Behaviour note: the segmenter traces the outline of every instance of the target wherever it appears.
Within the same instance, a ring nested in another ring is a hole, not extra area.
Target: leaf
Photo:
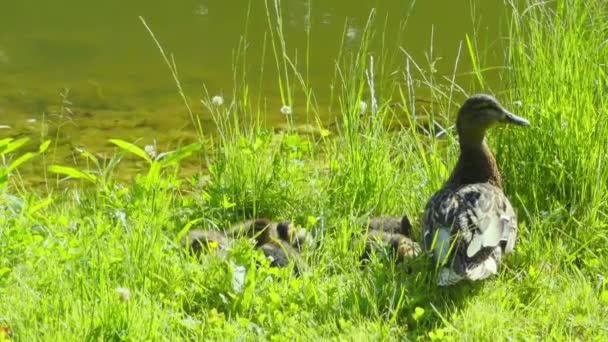
[[[42,143],[39,148],[39,153],[44,153],[48,148],[50,146],[51,140],[49,139]]]
[[[7,171],[8,172],[12,171],[13,170],[25,162],[31,159],[35,156],[35,154],[31,152],[27,152],[16,159],[8,166]]]
[[[413,319],[416,321],[420,320],[423,316],[425,312],[425,310],[421,307],[416,307],[413,314],[412,315]]]
[[[7,146],[12,140],[13,142],[13,138],[3,138],[5,139],[0,139],[0,147],[2,147]]]
[[[116,145],[122,149],[136,155],[150,163],[152,163],[152,160],[145,151],[138,146],[120,139],[109,139],[109,143],[110,142]]]
[[[94,183],[98,178],[93,174],[81,171],[75,168],[58,165],[50,165],[47,170],[54,173],[61,174],[74,178],[81,179],[85,179],[90,181]]]
[[[222,206],[224,209],[228,209],[233,207],[236,206],[236,203],[230,201],[230,200],[229,196],[225,195],[224,194],[222,201]]]
[[[177,235],[175,240],[173,240],[177,243],[188,233],[193,225],[198,223],[202,221],[204,219],[200,218],[199,218],[192,220],[188,221],[186,225],[181,229]]]
[[[53,198],[52,197],[48,197],[48,198],[34,205],[28,209],[27,213],[30,215],[43,208],[49,205],[53,200]]]
[[[29,139],[28,137],[24,137],[24,138],[19,139],[8,143],[6,148],[0,153],[4,154],[7,154],[11,152],[16,150],[24,145]]]
[[[80,156],[81,156],[91,161],[95,164],[97,168],[100,168],[100,165],[98,159],[93,155],[87,151],[83,150],[80,150]]]
[[[178,163],[182,160],[190,156],[194,153],[202,149],[202,144],[198,143],[193,143],[177,149],[177,150],[171,152],[163,153],[159,154],[157,160],[161,161],[162,165],[169,165],[174,163]]]
[[[482,89],[485,88],[485,87],[483,79],[477,58],[477,56],[474,49],[473,43],[468,34],[466,34],[466,40],[469,53],[469,54],[471,58],[471,62],[473,67],[473,71],[478,80],[479,84]]]
[[[309,227],[312,226],[316,225],[318,222],[318,218],[314,216],[307,216],[307,224]]]

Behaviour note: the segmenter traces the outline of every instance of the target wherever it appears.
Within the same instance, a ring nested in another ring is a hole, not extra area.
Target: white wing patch
[[[500,219],[492,213],[483,213],[484,217],[478,222],[479,231],[473,233],[471,241],[470,241],[466,251],[468,257],[472,257],[479,252],[482,248],[489,247],[496,247],[502,239],[504,235],[504,225],[501,219]]]
[[[471,280],[481,280],[486,278],[497,273],[498,268],[497,261],[493,258],[488,258],[481,263],[472,268],[466,270],[466,274],[467,278]]]

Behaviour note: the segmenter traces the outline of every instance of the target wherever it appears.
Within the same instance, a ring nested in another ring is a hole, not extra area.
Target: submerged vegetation
[[[430,195],[442,185],[457,156],[456,133],[451,126],[457,107],[470,92],[484,88],[484,72],[474,38],[469,38],[460,56],[472,59],[474,83],[464,88],[454,83],[460,61],[455,61],[454,75],[443,78],[415,60],[404,50],[391,49],[378,31],[363,29],[358,47],[345,47],[336,65],[330,112],[338,113],[335,127],[322,127],[314,90],[309,87],[307,58],[291,56],[283,36],[281,11],[274,1],[266,1],[269,29],[265,51],[274,57],[282,103],[277,109],[254,99],[256,85],[249,82],[245,52],[246,36],[235,54],[234,88],[230,97],[207,93],[203,100],[216,125],[216,132],[204,132],[196,112],[190,114],[199,131],[200,141],[167,154],[117,139],[111,141],[120,151],[105,162],[86,150],[79,153],[88,166],[49,165],[45,156],[54,145],[43,139],[33,152],[20,152],[25,140],[0,139],[0,327],[18,340],[182,340],[267,339],[271,340],[331,338],[366,340],[391,339],[449,340],[530,339],[587,340],[608,338],[608,283],[608,167],[606,160],[608,142],[607,9],[602,0],[559,0],[554,3],[508,2],[512,12],[505,51],[504,91],[497,95],[507,107],[531,120],[530,130],[496,130],[489,137],[504,177],[505,190],[518,213],[520,237],[514,254],[505,259],[499,276],[479,283],[439,289],[427,255],[396,265],[374,256],[362,269],[359,258],[365,246],[351,247],[351,236],[360,230],[360,217],[379,214],[410,215],[414,238],[420,241],[419,216]],[[180,247],[180,240],[193,226],[222,227],[241,220],[261,216],[291,220],[313,232],[316,246],[303,254],[310,269],[297,278],[289,268],[276,269],[244,238],[223,253],[192,257]],[[55,187],[40,192],[25,188],[16,171],[25,162],[35,165]],[[145,170],[126,184],[116,178],[122,160],[134,157]],[[286,129],[278,133],[263,127],[265,113],[279,110],[285,115]],[[180,176],[179,164],[187,158],[200,160],[201,174],[191,177]],[[175,64],[163,53],[185,102]],[[233,287],[234,274],[241,272],[245,266],[243,287]],[[305,135],[295,129],[300,123],[319,128]],[[416,98],[428,98],[430,104],[422,109]]]

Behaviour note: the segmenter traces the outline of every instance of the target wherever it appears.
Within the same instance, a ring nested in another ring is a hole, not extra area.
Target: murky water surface
[[[252,93],[261,95],[269,109],[268,117],[270,124],[284,120],[279,111],[281,104],[273,55],[268,44],[264,55],[264,36],[268,37],[268,22],[264,0],[188,0],[171,2],[154,0],[104,1],[58,0],[19,0],[0,3],[0,137],[31,135],[36,142],[45,135],[57,141],[56,155],[59,163],[70,163],[74,149],[81,147],[96,153],[113,150],[106,139],[119,138],[145,145],[155,141],[164,148],[195,140],[196,134],[168,70],[157,48],[139,18],[143,16],[167,51],[173,54],[186,92],[196,113],[202,116],[204,124],[211,121],[200,103],[204,85],[211,95],[230,95],[233,87],[234,53],[245,33],[247,42],[247,72],[252,85],[258,86]],[[310,25],[308,76],[321,109],[328,102],[335,63],[343,39],[347,48],[356,45],[372,9],[376,11],[375,40],[380,40],[383,31],[387,47],[401,46],[423,64],[427,63],[431,45],[437,74],[452,74],[459,45],[463,46],[461,72],[471,70],[464,40],[467,34],[478,36],[487,65],[500,66],[503,56],[500,45],[505,9],[502,1],[436,0],[431,1],[373,0],[282,0],[281,4],[287,50],[299,58],[298,65],[302,66],[307,46],[306,28]],[[403,69],[405,55],[397,50],[395,70]],[[407,24],[400,34],[399,24],[405,20]],[[321,111],[326,120],[332,114]]]

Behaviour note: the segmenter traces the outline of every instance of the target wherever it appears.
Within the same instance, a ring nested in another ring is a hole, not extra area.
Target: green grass
[[[379,258],[362,270],[357,263],[359,251],[349,245],[359,217],[366,215],[407,213],[416,224],[425,202],[446,178],[457,154],[453,129],[441,140],[421,134],[417,126],[431,119],[449,125],[465,95],[451,80],[438,77],[405,55],[373,52],[374,44],[389,52],[388,44],[368,26],[357,49],[344,47],[336,66],[331,109],[340,119],[334,134],[298,135],[298,124],[319,122],[315,91],[307,86],[308,64],[300,65],[288,53],[274,2],[267,2],[269,26],[274,28],[268,46],[281,76],[278,81],[284,103],[292,107],[295,114],[286,118],[288,130],[279,134],[262,127],[265,113],[279,110],[254,101],[246,74],[235,74],[235,88],[223,106],[214,105],[209,95],[203,100],[217,124],[217,132],[200,132],[200,143],[182,147],[172,154],[154,160],[137,146],[113,139],[120,152],[106,165],[91,154],[81,154],[91,167],[86,169],[52,166],[48,170],[72,180],[60,179],[58,189],[69,182],[73,187],[48,193],[23,188],[15,169],[21,161],[43,165],[47,142],[35,153],[19,152],[24,141],[0,140],[0,273],[0,326],[9,326],[16,340],[288,340],[292,339],[383,340],[605,340],[608,336],[608,287],[604,280],[608,273],[608,169],[606,162],[608,139],[607,56],[608,13],[602,1],[562,0],[549,4],[527,2],[521,7],[513,6],[503,74],[506,86],[499,96],[505,106],[532,121],[529,129],[497,129],[489,137],[505,178],[506,189],[519,214],[521,235],[514,255],[506,259],[499,276],[479,284],[437,289],[430,263],[425,256],[397,268]],[[183,253],[176,242],[189,227],[200,224],[211,227],[257,216],[290,218],[315,233],[317,246],[304,254],[312,270],[296,279],[288,269],[271,269],[246,240],[239,241],[225,256],[207,255],[198,260]],[[126,185],[117,180],[118,166],[126,156],[137,158],[146,169]],[[192,155],[200,156],[205,170],[196,178],[179,177],[179,162]],[[245,286],[240,291],[233,289],[231,278],[237,264],[247,267]],[[434,101],[422,110],[414,99],[419,94]],[[391,73],[390,60],[399,62],[403,70],[397,77]],[[484,75],[476,59],[476,82]],[[367,112],[360,114],[361,100],[368,104]],[[244,63],[239,49],[234,64]],[[467,53],[475,56],[472,40]],[[375,55],[372,76],[370,55]],[[118,294],[127,288],[131,296]]]

